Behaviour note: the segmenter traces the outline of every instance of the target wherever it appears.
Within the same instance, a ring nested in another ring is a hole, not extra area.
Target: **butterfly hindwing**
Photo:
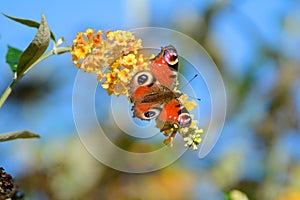
[[[158,118],[161,121],[172,122],[177,124],[181,127],[185,127],[190,125],[191,121],[191,118],[189,113],[185,107],[176,99],[172,99],[171,101],[165,104]]]

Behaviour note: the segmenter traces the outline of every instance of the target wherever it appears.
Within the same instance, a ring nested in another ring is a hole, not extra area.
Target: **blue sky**
[[[42,13],[46,16],[49,26],[58,38],[64,36],[67,44],[71,44],[78,31],[83,31],[89,27],[96,29],[126,29],[148,26],[156,26],[174,29],[185,33],[195,25],[203,23],[201,15],[214,1],[189,1],[181,0],[176,2],[169,0],[162,1],[158,0],[152,1],[127,0],[99,1],[94,0],[80,1],[31,1],[27,0],[21,1],[11,0],[0,2],[0,11],[12,16],[31,19],[39,21]],[[210,33],[214,43],[218,46],[218,50],[221,54],[225,72],[238,79],[243,77],[247,72],[249,65],[255,57],[261,41],[265,42],[273,48],[280,48],[287,56],[296,57],[295,50],[300,43],[298,37],[295,44],[281,28],[282,21],[278,20],[284,14],[289,12],[299,18],[300,8],[297,1],[271,1],[273,2],[254,0],[256,1],[231,1],[236,10],[232,12],[225,10],[216,15],[212,22]],[[40,133],[43,137],[40,141],[45,142],[50,139],[54,139],[58,136],[63,138],[68,136],[62,134],[71,134],[75,129],[72,119],[72,109],[71,104],[73,83],[77,70],[72,63],[69,54],[51,58],[41,64],[26,77],[24,81],[31,79],[40,80],[42,84],[54,76],[59,81],[59,85],[53,84],[55,89],[48,93],[45,101],[22,104],[7,103],[0,111],[0,132],[22,129],[28,129]],[[0,15],[0,91],[2,91],[9,82],[12,75],[5,61],[6,45],[10,45],[22,49],[26,48],[28,44],[34,36],[36,30],[18,24]],[[248,151],[255,145],[255,140],[249,127],[243,126],[245,122],[239,119],[235,119],[225,127],[224,132],[228,134],[223,136],[218,144],[219,149],[227,148],[228,142],[226,137],[237,137],[230,144],[234,146],[244,142],[244,138],[249,138],[248,142],[242,149],[250,155],[257,153]],[[275,63],[265,63],[259,78],[262,87],[270,88],[276,78]],[[2,154],[9,147],[11,143],[0,145],[0,158],[5,157],[6,166],[13,166],[25,162],[22,158],[12,159]],[[235,136],[233,130],[245,131],[243,138]],[[243,16],[250,23],[245,23],[244,19],[235,16]],[[253,34],[258,34],[260,36],[256,38]],[[254,29],[252,33],[249,29]],[[51,134],[48,133],[51,128]]]

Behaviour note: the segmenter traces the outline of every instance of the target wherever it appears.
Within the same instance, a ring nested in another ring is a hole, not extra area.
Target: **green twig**
[[[0,108],[1,108],[3,104],[6,100],[10,94],[13,88],[16,84],[18,81],[18,79],[14,79],[12,83],[8,86],[2,95],[0,99]]]
[[[47,58],[52,55],[56,55],[65,53],[70,51],[71,50],[71,46],[66,46],[68,47],[62,47],[55,49],[52,50],[44,54],[35,62],[24,72],[22,76],[17,77],[13,79],[12,83],[9,85],[1,96],[0,99],[0,109],[4,103],[12,91],[12,90],[14,87],[25,74],[32,68],[39,63]]]
[[[32,68],[39,63],[47,58],[52,55],[57,55],[62,54],[67,52],[71,52],[70,51],[72,47],[70,46],[66,46],[68,47],[62,47],[54,49],[44,54],[36,61],[25,71],[23,75],[24,75]]]

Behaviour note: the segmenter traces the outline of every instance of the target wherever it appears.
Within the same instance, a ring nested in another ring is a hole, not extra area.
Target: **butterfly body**
[[[149,120],[154,118],[159,121],[166,124],[176,124],[180,127],[188,127],[191,123],[191,117],[185,107],[179,102],[178,98],[181,94],[175,93],[174,88],[176,83],[178,70],[178,61],[176,49],[172,46],[169,46],[162,48],[161,52],[150,62],[150,70],[146,70],[136,73],[131,80],[129,93],[131,102],[134,104],[132,109],[133,111],[133,116],[145,120]]]
[[[156,84],[151,87],[146,86],[142,86],[138,88],[135,92],[135,96],[137,97],[134,101],[142,103],[154,103],[156,102],[161,103],[165,103],[171,100],[176,97],[174,92],[165,86]]]

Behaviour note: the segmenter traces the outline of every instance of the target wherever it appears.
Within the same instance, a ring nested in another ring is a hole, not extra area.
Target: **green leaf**
[[[16,72],[17,67],[19,59],[22,53],[22,51],[18,49],[8,45],[8,50],[6,54],[6,61],[9,65],[12,71],[15,72]]]
[[[2,13],[4,16],[12,20],[22,24],[30,27],[39,28],[40,24],[40,23],[37,22],[32,20],[17,18],[7,15],[3,13]],[[56,40],[55,36],[51,30],[50,29],[51,38],[56,44]]]
[[[22,139],[36,138],[40,138],[40,136],[32,132],[26,130],[22,130],[20,131],[4,133],[1,133],[0,136],[0,142],[9,141],[9,140]]]
[[[44,15],[42,15],[42,21],[39,27],[38,31],[33,40],[22,54],[19,60],[19,62],[17,68],[17,77],[22,77],[34,64],[37,60],[41,57],[48,47],[50,40],[50,31],[48,26]]]

